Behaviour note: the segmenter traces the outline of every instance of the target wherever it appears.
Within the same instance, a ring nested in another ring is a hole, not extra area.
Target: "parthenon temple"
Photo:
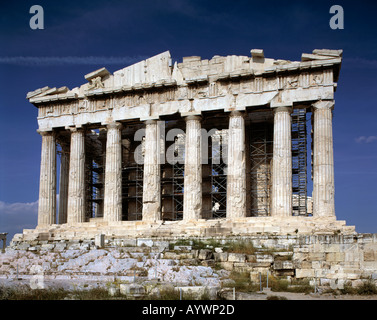
[[[42,141],[39,192],[38,224],[36,228],[23,230],[23,237],[44,236],[51,239],[89,238],[99,234],[116,237],[194,235],[242,235],[262,233],[293,234],[311,234],[327,232],[353,233],[355,228],[336,218],[334,202],[334,173],[332,120],[335,93],[342,60],[342,50],[315,49],[311,54],[302,53],[300,62],[266,58],[262,49],[252,49],[250,56],[215,56],[211,59],[202,59],[198,56],[183,57],[182,62],[173,62],[169,50],[112,73],[104,67],[85,75],[86,83],[73,89],[65,87],[44,87],[28,93],[27,98],[38,110],[38,130]],[[308,182],[312,179],[312,194],[308,194]]]

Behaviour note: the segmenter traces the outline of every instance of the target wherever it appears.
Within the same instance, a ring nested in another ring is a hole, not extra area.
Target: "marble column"
[[[228,136],[228,153],[227,160],[228,158],[227,175],[227,200],[226,217],[229,219],[240,217],[246,217],[246,181],[245,136],[245,126],[244,113],[237,111],[235,111],[230,113]]]
[[[333,148],[332,117],[332,111],[334,104],[333,100],[327,101],[317,101],[313,106],[314,121],[313,126],[313,216],[318,217],[335,216],[335,211],[334,194],[335,190],[334,183],[334,171]]]
[[[60,161],[60,172],[59,195],[59,200],[58,219],[58,223],[61,224],[67,223],[67,216],[68,194],[69,171],[69,153],[68,146],[61,144],[62,151]]]
[[[184,181],[184,203],[183,220],[196,220],[202,218],[202,168],[201,145],[201,116],[189,116],[185,118],[186,122],[185,154]]]
[[[146,121],[145,142],[144,168],[143,183],[143,197],[142,220],[145,221],[154,221],[161,220],[161,201],[160,168],[159,158],[160,154],[159,132],[158,123],[155,119]]]
[[[104,209],[104,221],[122,221],[122,153],[121,134],[122,124],[114,122],[107,126],[106,158],[105,171]]]
[[[271,216],[292,216],[292,164],[291,119],[291,115],[292,109],[289,107],[277,107],[274,111],[274,125],[273,148],[272,184],[271,195]]]
[[[47,226],[56,223],[56,147],[55,132],[44,132],[40,131],[42,138],[41,158],[40,173],[39,198],[38,209],[38,226]]]
[[[69,169],[68,199],[67,218],[67,222],[70,224],[85,222],[85,183],[85,137],[84,130],[80,128],[71,128],[70,162]]]

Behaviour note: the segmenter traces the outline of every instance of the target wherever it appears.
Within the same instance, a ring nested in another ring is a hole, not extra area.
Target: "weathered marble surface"
[[[231,111],[269,104],[273,107],[281,104],[306,103],[319,99],[333,99],[342,57],[342,50],[314,50],[312,55],[303,54],[301,62],[265,58],[262,50],[253,49],[250,56],[215,56],[210,60],[197,57],[184,57],[182,62],[172,64],[169,50],[160,54],[110,74],[104,67],[85,76],[89,82],[70,90],[66,87],[56,88],[44,87],[28,93],[27,99],[39,108],[38,122],[40,130],[49,130],[56,127],[102,123],[109,117],[115,121],[130,119],[157,119],[162,115],[196,113],[213,110]]]
[[[40,169],[39,203],[38,210],[38,226],[56,224],[56,172],[56,149],[55,132],[40,132],[42,136],[41,162]]]
[[[110,123],[107,127],[106,159],[105,172],[104,218],[107,221],[120,221],[122,217],[122,156],[121,133],[122,125],[119,123]]]
[[[273,153],[272,176],[272,193],[271,197],[272,199],[271,214],[273,216],[288,216],[292,215],[292,158],[291,135],[291,108],[283,107],[279,107],[274,110],[274,134]]]

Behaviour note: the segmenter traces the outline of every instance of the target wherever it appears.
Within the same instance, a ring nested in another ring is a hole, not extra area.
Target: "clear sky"
[[[338,219],[345,220],[348,225],[355,225],[358,232],[377,232],[377,3],[373,1],[229,1],[179,0],[99,1],[95,0],[75,1],[0,1],[0,232],[9,232],[9,238],[24,228],[35,228],[37,221],[37,209],[41,139],[37,131],[37,109],[26,100],[26,93],[47,85],[51,87],[67,86],[71,88],[85,83],[84,75],[103,66],[111,72],[169,49],[174,61],[181,61],[183,56],[197,55],[207,59],[215,55],[250,55],[250,49],[257,48],[264,49],[266,58],[300,60],[302,53],[311,53],[313,49],[343,49],[343,61],[335,97],[334,126],[334,142],[336,213]],[[33,15],[28,12],[33,4],[41,5],[44,10],[44,30],[32,30],[28,24]],[[328,24],[332,15],[328,12],[333,4],[341,5],[344,10],[344,29],[332,30]]]

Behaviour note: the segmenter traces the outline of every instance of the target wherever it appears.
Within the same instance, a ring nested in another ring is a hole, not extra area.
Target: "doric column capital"
[[[159,120],[152,119],[148,119],[150,120],[145,120],[144,122],[146,125],[157,124],[157,121]]]
[[[39,130],[38,128],[37,133],[38,133],[42,136],[56,136],[56,133],[53,131],[47,131]]]
[[[293,112],[293,108],[288,106],[281,106],[273,108],[274,113],[283,112],[289,113],[289,114]]]
[[[85,130],[83,127],[66,127],[67,130],[70,130],[71,133],[82,132]]]
[[[229,115],[229,117],[245,117],[245,112],[237,110],[233,110],[235,111],[231,111]]]
[[[107,125],[107,129],[119,129],[119,130],[123,128],[123,127],[122,123],[118,122],[112,122],[108,124]]]
[[[186,122],[187,121],[192,120],[201,121],[202,119],[203,118],[199,115],[189,115],[184,118]]]
[[[319,100],[312,104],[312,106],[314,110],[319,109],[333,109],[334,107],[334,100]]]

